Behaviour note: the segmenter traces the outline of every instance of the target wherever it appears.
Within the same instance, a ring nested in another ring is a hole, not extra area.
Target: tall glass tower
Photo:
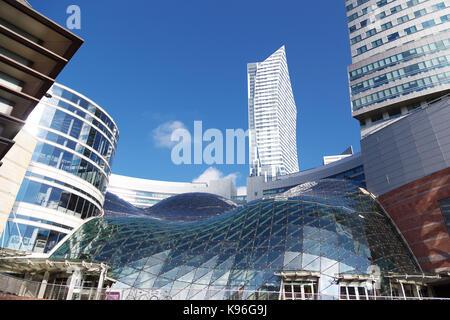
[[[297,111],[291,86],[286,57],[285,47],[283,46],[263,62],[249,63],[247,67],[248,79],[248,104],[249,126],[249,138],[250,176],[265,176],[269,179],[281,175],[298,172],[298,165],[296,135],[296,129]]]
[[[47,253],[60,241],[75,228],[79,226],[88,218],[102,215],[106,190],[119,135],[118,129],[114,121],[102,108],[86,97],[60,84],[54,84],[29,117],[25,128],[38,140],[30,163],[17,195],[15,202],[0,240],[0,247],[38,253]]]
[[[444,95],[450,91],[450,24],[448,23],[450,16],[449,2],[441,0],[346,0],[346,6],[351,48],[352,64],[348,69],[352,112],[352,116],[360,121],[362,138],[378,128],[407,114],[423,104]]]

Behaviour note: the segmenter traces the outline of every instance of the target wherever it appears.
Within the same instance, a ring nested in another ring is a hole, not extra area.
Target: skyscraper
[[[381,0],[346,0],[351,52],[353,64],[348,68],[352,111],[352,116],[360,121],[361,131],[361,149],[367,188],[380,202],[398,227],[424,271],[450,272],[450,216],[446,203],[450,203],[450,129],[448,125],[450,121],[450,26],[448,22],[450,17],[449,1],[439,0],[399,0],[395,1]]]
[[[288,70],[285,47],[283,46],[263,62],[249,63],[247,67],[248,79],[248,100],[250,176],[265,176],[269,179],[276,176],[297,172],[298,166],[296,135],[296,125],[297,111],[294,99]]]
[[[409,113],[418,107],[450,91],[450,33],[449,26],[450,10],[446,1],[440,0],[346,0],[347,15],[352,59],[352,65],[348,68],[352,111],[352,116],[360,121],[362,138],[378,127]]]

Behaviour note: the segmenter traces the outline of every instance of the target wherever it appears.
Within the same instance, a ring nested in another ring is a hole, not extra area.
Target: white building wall
[[[24,130],[21,130],[16,136],[14,140],[15,142],[14,146],[11,148],[3,159],[3,164],[0,168],[0,235],[3,231],[15,201],[16,196],[26,172],[32,156],[33,151],[36,145],[36,139],[30,134]]]
[[[236,188],[231,179],[212,180],[207,183],[205,182],[192,183],[186,182],[174,182],[153,180],[137,178],[114,174],[111,174],[109,181],[109,185],[107,191],[138,207],[149,207],[162,200],[171,196],[183,193],[199,192],[215,194],[223,197],[229,199],[236,195]]]

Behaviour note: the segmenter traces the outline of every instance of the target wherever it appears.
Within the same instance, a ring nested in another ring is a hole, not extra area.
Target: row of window
[[[431,6],[430,12],[442,10],[446,8],[445,3],[441,1],[441,3]],[[405,15],[397,18],[397,25],[410,21],[409,15]],[[380,32],[384,31],[393,27],[392,20],[381,25]],[[427,13],[426,9],[422,9],[414,12],[414,18],[419,18]],[[378,29],[374,28],[366,31],[366,39],[376,34]],[[363,40],[362,35],[359,35],[350,39],[352,45]],[[369,24],[367,19],[360,22],[361,29],[365,27]],[[358,30],[355,25],[351,27],[349,29],[350,34]],[[431,26],[430,24],[434,23],[433,19],[424,24],[424,28]],[[448,15],[440,17],[442,22],[448,21]],[[398,6],[391,9],[392,10],[399,7],[402,7]],[[397,10],[395,13],[399,11]],[[406,30],[410,28],[404,29]]]
[[[357,11],[347,17],[347,19],[349,23],[363,16],[372,11],[371,5],[362,9],[360,15]],[[411,0],[406,2],[406,8],[402,8],[402,6],[398,5],[390,9],[390,14],[394,14],[404,9],[412,7],[419,4],[418,0]],[[347,6],[347,11],[349,11],[358,7],[364,3],[368,1],[369,0],[363,0],[364,2],[355,6],[351,4]],[[381,7],[386,5],[389,3],[385,0],[382,0],[377,2],[377,7]],[[383,11],[376,16],[377,20],[386,17],[386,13],[387,12]],[[425,0],[425,1],[419,2],[421,3],[428,1],[429,0]],[[396,0],[389,2],[390,3],[394,2]]]
[[[75,139],[80,141],[91,147],[103,156],[110,163],[112,160],[114,149],[109,140],[95,128],[88,123],[76,118],[69,114],[50,106],[46,106],[43,110],[39,125],[53,129],[69,135]]]
[[[87,121],[95,126],[107,136],[114,146],[115,149],[117,146],[117,141],[111,132],[103,123],[99,121],[95,118],[89,113],[83,111],[79,108],[72,105],[58,98],[53,97],[49,99],[44,97],[43,100],[46,105],[55,106],[65,109],[81,117]]]
[[[16,199],[17,202],[23,202],[40,206],[46,208],[56,210],[62,213],[72,215],[82,219],[86,219],[93,216],[99,216],[101,212],[99,208],[89,200],[62,189],[25,178],[21,186]],[[13,213],[9,217],[14,218]]]
[[[70,231],[74,229],[73,228],[69,226],[51,221],[40,218],[33,217],[17,214],[11,214],[9,219],[11,219],[11,218],[24,220],[34,222],[46,224],[60,228],[66,229]]]
[[[422,23],[422,30],[436,25],[434,19],[432,19]],[[386,37],[388,43],[389,42],[396,40],[400,38],[400,36],[399,32],[396,32],[391,34]],[[418,31],[419,31],[416,26],[413,26],[408,28],[404,29],[405,35],[409,35]],[[357,56],[369,50],[366,44],[356,49]],[[372,48],[375,48],[382,45],[384,43],[382,38],[381,40],[381,38],[372,42]],[[449,18],[450,14],[445,16],[441,17],[441,23],[447,22]]]
[[[32,157],[32,161],[38,162],[67,172],[77,176],[90,183],[103,193],[106,191],[107,178],[105,174],[99,169],[84,159],[75,154],[61,149],[52,145],[47,144],[43,142],[38,142]]]
[[[395,81],[419,74],[424,72],[428,72],[436,69],[445,67],[449,65],[450,55],[446,55],[417,63],[383,74],[361,82],[355,85],[351,86],[351,94],[356,95],[361,93]]]
[[[104,160],[103,158],[99,156],[90,149],[75,141],[66,138],[62,136],[44,129],[40,128],[37,133],[36,137],[49,141],[54,142],[60,145],[73,150],[78,153],[83,155],[91,160],[104,170],[108,176],[111,174],[111,170],[109,166]]]
[[[352,101],[352,107],[353,111],[355,111],[373,104],[380,103],[384,101],[389,100],[415,92],[434,87],[441,85],[450,83],[450,72],[445,72],[440,74],[431,76],[416,80],[400,85],[395,86],[363,97]]]
[[[52,88],[52,94],[58,96],[74,103],[80,106],[96,116],[98,118],[105,124],[110,128],[110,129],[118,141],[119,135],[118,130],[116,126],[109,116],[97,107],[91,103],[75,94],[60,87],[55,84]]]
[[[318,284],[317,280],[304,281],[298,280],[296,281],[288,282],[284,283],[281,289],[280,296],[281,300],[313,300],[318,299],[320,295],[317,290]],[[377,291],[371,283],[357,282],[352,283],[345,283],[339,284],[340,295],[339,300],[376,300],[377,296]],[[421,285],[404,283],[400,282],[401,283],[391,283],[390,285],[391,289],[390,296],[406,299],[407,298],[421,298],[429,296],[428,288]]]
[[[88,198],[93,202],[94,202],[99,206],[97,207],[102,207],[102,205],[99,200],[98,200],[92,196],[93,195],[83,190],[72,185],[56,179],[51,178],[47,176],[40,175],[29,171],[27,171],[25,176],[27,177],[39,179],[47,181],[51,183],[53,183],[66,187],[70,188],[82,194]]]
[[[4,231],[0,240],[4,247],[8,249],[42,253],[48,253],[60,241],[68,234],[34,226],[7,221]]]
[[[382,70],[386,68],[392,67],[398,64],[407,62],[411,60],[436,53],[442,51],[444,51],[450,48],[450,38],[448,39],[438,41],[428,44],[387,57],[364,66],[349,72],[350,81],[354,81],[360,78],[364,77],[368,75]]]

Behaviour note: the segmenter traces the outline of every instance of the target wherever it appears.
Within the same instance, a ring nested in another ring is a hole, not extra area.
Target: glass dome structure
[[[235,299],[237,294],[242,299],[254,299],[270,292],[283,292],[279,290],[292,274],[296,276],[295,283],[314,283],[313,292],[333,299],[339,296],[339,280],[342,275],[369,275],[374,269],[381,273],[417,274],[421,272],[409,249],[384,211],[371,194],[347,180],[323,180],[295,187],[281,195],[251,202],[215,217],[191,222],[178,223],[146,218],[97,218],[87,222],[51,254],[51,258],[85,259],[108,263],[111,267],[108,276],[117,280],[111,289],[121,291],[122,299],[130,298],[134,290],[160,290],[173,299]],[[189,202],[193,198],[179,196],[172,209],[182,208],[183,200]],[[382,283],[377,294],[381,294],[388,289]]]
[[[126,201],[111,193],[106,193],[104,209],[106,217],[148,217],[160,220],[164,220],[176,222],[189,222],[214,217],[231,210],[237,208],[237,204],[220,196],[208,193],[188,193],[180,194],[167,198],[148,208],[143,208],[137,207]]]

